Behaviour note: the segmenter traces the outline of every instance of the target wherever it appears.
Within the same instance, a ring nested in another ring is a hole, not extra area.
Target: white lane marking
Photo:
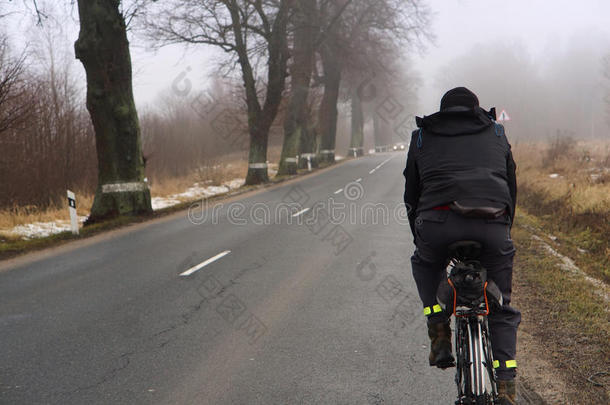
[[[358,178],[355,182],[361,182],[362,180],[362,178]]]
[[[343,190],[343,188],[339,189],[333,193],[336,194],[334,195],[341,193]]]
[[[226,250],[213,257],[212,257],[201,263],[191,268],[180,274],[180,276],[185,277],[190,275],[204,267],[218,260],[232,252],[230,250]]]
[[[395,157],[396,156],[393,156],[387,159],[379,165],[376,169],[378,169],[385,165],[387,163]]]
[[[304,213],[305,213],[310,210],[310,208],[306,208],[292,215],[292,217],[296,217],[303,214]]]
[[[378,170],[387,163],[395,157],[395,156],[392,157],[387,159],[381,163],[368,173],[371,174],[377,170]]]

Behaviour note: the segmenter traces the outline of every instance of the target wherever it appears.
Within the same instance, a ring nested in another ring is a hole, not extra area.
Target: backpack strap
[[[494,122],[494,125],[495,135],[499,137],[503,136],[505,134],[504,129],[504,127],[496,122]]]

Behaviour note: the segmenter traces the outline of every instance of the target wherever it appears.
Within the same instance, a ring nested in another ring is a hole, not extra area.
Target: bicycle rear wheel
[[[459,398],[456,404],[465,405],[493,405],[496,397],[495,377],[492,364],[491,348],[485,318],[471,317],[464,319],[456,320],[456,345],[457,367],[456,380]]]
[[[467,321],[463,318],[456,318],[455,325],[455,337],[456,359],[456,375],[455,379],[458,390],[458,400],[456,401],[456,405],[460,405],[467,404],[471,395],[471,378],[470,367],[471,361],[470,356],[469,345],[468,326]]]

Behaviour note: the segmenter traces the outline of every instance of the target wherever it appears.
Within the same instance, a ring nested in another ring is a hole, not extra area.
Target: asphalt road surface
[[[409,259],[414,248],[402,206],[404,154],[380,154],[348,162],[315,175],[211,207],[196,206],[191,210],[119,231],[2,265],[0,272],[0,404],[451,404],[455,396],[454,369],[442,371],[427,366],[428,340],[420,304],[410,270]]]

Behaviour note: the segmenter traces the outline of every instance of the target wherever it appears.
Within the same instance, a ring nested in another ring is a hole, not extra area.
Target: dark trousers
[[[479,260],[487,270],[488,278],[494,281],[502,292],[504,304],[501,310],[493,311],[488,317],[494,360],[498,361],[496,370],[498,379],[510,379],[515,377],[515,362],[517,331],[521,318],[520,312],[510,306],[512,287],[512,267],[515,250],[510,235],[510,220],[508,215],[493,220],[463,217],[451,211],[429,211],[418,212],[415,222],[415,238],[416,250],[411,259],[413,274],[423,306],[432,308],[436,303],[436,293],[440,282],[446,275],[448,247],[451,243],[461,240],[474,240],[482,244],[482,253]],[[430,313],[429,323],[443,322],[447,320],[442,313]]]

